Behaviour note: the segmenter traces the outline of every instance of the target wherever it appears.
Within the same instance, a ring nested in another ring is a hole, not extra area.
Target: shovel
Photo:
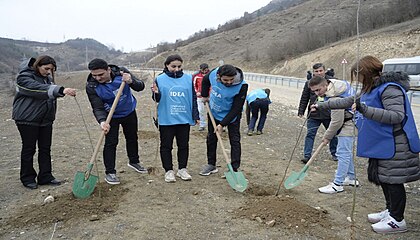
[[[87,166],[87,170],[84,172],[78,171],[75,175],[73,186],[73,194],[76,198],[80,198],[82,199],[86,198],[90,196],[94,190],[97,182],[98,182],[98,176],[92,175],[91,172],[98,153],[101,145],[105,136],[105,132],[101,130],[101,134],[94,150],[94,152]],[[106,124],[109,124],[111,120],[116,107],[118,103],[120,97],[125,86],[125,82],[122,81],[107,117]]]
[[[323,141],[318,147],[314,153],[309,160],[301,170],[302,171],[296,172],[292,171],[292,172],[289,177],[285,180],[284,185],[284,186],[286,189],[290,189],[295,187],[299,185],[303,181],[307,174],[306,172],[308,171],[309,165],[313,162],[315,158],[323,147],[325,146],[325,143]]]
[[[247,180],[242,172],[235,172],[233,169],[228,156],[224,147],[222,139],[218,131],[215,131],[217,137],[220,143],[226,163],[227,163],[228,171],[224,173],[224,177],[225,175],[227,181],[231,187],[235,190],[239,192],[244,192],[246,189],[248,184],[248,180]],[[214,128],[215,130],[216,128],[216,123],[207,102],[205,104],[209,115]]]

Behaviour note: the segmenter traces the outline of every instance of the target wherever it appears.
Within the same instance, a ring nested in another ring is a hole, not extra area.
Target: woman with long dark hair
[[[36,59],[32,58],[24,61],[21,66],[21,69],[17,77],[16,87],[17,91],[13,103],[13,112],[12,117],[16,122],[22,141],[20,179],[24,186],[30,189],[36,189],[40,185],[59,185],[62,183],[52,175],[51,153],[52,133],[52,126],[55,119],[56,111],[56,99],[65,95],[76,96],[76,90],[71,88],[65,88],[54,84],[55,73],[57,66],[55,60],[49,56],[40,56]],[[36,151],[36,145],[38,145],[38,158],[39,172],[37,173],[33,166],[33,158]]]
[[[357,156],[369,159],[368,172],[369,181],[381,186],[385,199],[385,210],[368,215],[368,221],[372,223],[372,229],[379,233],[386,233],[403,232],[407,230],[404,214],[406,203],[406,194],[404,184],[420,179],[420,163],[419,159],[420,145],[419,137],[409,101],[406,93],[410,88],[408,74],[400,72],[382,72],[383,65],[378,59],[372,56],[365,56],[351,67],[352,79],[362,83],[361,94],[353,106],[354,98],[352,97],[340,99],[334,102],[319,103],[313,106],[320,108],[327,107],[332,109],[352,107],[356,111],[356,124],[358,131]]]

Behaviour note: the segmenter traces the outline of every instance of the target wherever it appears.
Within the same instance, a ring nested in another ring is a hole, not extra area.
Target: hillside
[[[240,66],[246,71],[292,75],[299,77],[316,61],[323,61],[329,66],[338,69],[343,57],[349,58],[350,62],[354,59],[348,54],[355,52],[355,45],[348,47],[349,43],[355,40],[356,28],[356,14],[358,0],[311,0],[289,9],[262,16],[259,20],[246,25],[240,28],[218,34],[192,43],[184,47],[180,47],[173,51],[166,52],[159,55],[150,62],[148,66],[161,66],[164,59],[169,54],[178,53],[185,59],[184,68],[189,69],[196,69],[200,63],[206,62],[213,66],[218,66],[220,61]],[[387,56],[377,56],[382,59],[397,56],[411,56],[419,54],[417,41],[420,11],[420,5],[418,1],[410,0],[401,1],[385,0],[362,1],[359,24],[360,33],[365,35],[363,41],[372,35],[372,40],[362,53],[369,54],[382,54],[381,46]],[[326,47],[335,49],[325,53],[326,57],[319,57],[311,51]],[[308,53],[314,57],[300,58]],[[416,17],[418,18],[406,24],[397,23],[410,21]],[[404,46],[401,50],[399,46]],[[377,46],[379,50],[374,50]],[[343,50],[338,49],[342,46]]]
[[[65,71],[86,70],[86,59],[89,59],[93,56],[108,59],[113,59],[121,55],[123,52],[111,49],[95,40],[91,39],[81,39],[79,38],[66,41],[62,43],[45,43],[21,40],[15,40],[4,38],[0,38],[0,73],[5,73],[16,72],[19,64],[22,58],[31,57],[39,55],[49,55],[55,58],[57,62],[60,71]]]

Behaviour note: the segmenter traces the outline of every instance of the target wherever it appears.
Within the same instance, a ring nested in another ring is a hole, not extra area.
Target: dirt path
[[[407,184],[408,199],[405,217],[411,231],[397,236],[384,236],[372,233],[365,214],[383,209],[383,197],[380,189],[368,183],[365,174],[366,160],[356,159],[356,166],[362,186],[357,189],[356,198],[355,225],[353,229],[346,218],[350,215],[352,207],[352,188],[345,188],[344,192],[337,195],[324,195],[317,192],[317,188],[327,184],[332,179],[336,164],[324,150],[310,169],[309,174],[301,185],[291,190],[281,190],[278,197],[274,196],[289,160],[303,121],[296,116],[296,106],[301,90],[272,86],[272,102],[264,134],[259,136],[242,136],[242,169],[250,184],[248,190],[242,194],[233,191],[219,173],[208,177],[197,175],[202,165],[206,163],[205,150],[205,133],[199,132],[195,126],[191,131],[189,169],[193,179],[190,183],[178,179],[175,184],[164,183],[160,159],[156,157],[157,140],[158,134],[151,122],[153,104],[148,91],[135,95],[139,101],[137,112],[139,117],[140,158],[145,165],[155,170],[148,174],[137,174],[126,166],[125,141],[121,137],[117,155],[117,169],[122,185],[112,186],[103,183],[99,184],[92,197],[85,200],[74,199],[71,193],[73,177],[76,171],[84,170],[92,152],[88,136],[76,103],[72,98],[60,99],[54,130],[52,152],[55,177],[66,180],[64,185],[57,187],[42,186],[32,192],[24,188],[19,181],[19,163],[20,139],[14,122],[10,120],[12,96],[5,91],[0,91],[0,147],[2,155],[0,161],[0,239],[51,239],[103,239],[349,239],[353,235],[357,239],[392,239],[399,237],[406,239],[416,239],[420,234],[420,187],[418,182]],[[88,130],[94,143],[99,135],[99,129],[93,118],[86,96],[82,89],[77,97],[87,123]],[[290,166],[295,171],[302,168],[300,161],[303,143],[301,138]],[[83,77],[61,76],[67,86],[83,86]],[[42,205],[43,201],[48,194],[57,198],[54,203]],[[98,156],[98,163],[101,181],[103,177],[102,156]],[[222,154],[219,150],[218,155],[220,170],[225,170]],[[251,82],[251,89],[261,86]],[[246,127],[244,120],[241,129],[245,133]],[[266,225],[274,219],[274,226]]]

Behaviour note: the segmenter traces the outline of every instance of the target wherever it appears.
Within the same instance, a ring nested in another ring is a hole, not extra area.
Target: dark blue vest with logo
[[[210,73],[209,78],[211,85],[210,98],[209,102],[211,111],[215,119],[222,121],[226,115],[230,112],[233,102],[234,96],[239,93],[242,86],[245,82],[244,79],[241,83],[227,87],[224,84],[217,80],[217,73],[218,67]],[[236,120],[236,116],[235,118],[230,122],[234,122]]]
[[[95,89],[97,94],[101,99],[103,101],[105,110],[109,112],[111,108],[116,95],[120,86],[122,82],[122,76],[116,76],[111,83],[99,84]],[[120,118],[125,117],[135,110],[136,104],[136,100],[132,94],[129,86],[126,84],[120,97],[114,113],[112,118]]]
[[[158,119],[159,125],[168,125],[187,124],[194,125],[194,121],[192,115],[192,93],[193,89],[192,84],[192,76],[184,73],[181,78],[171,78],[166,74],[162,74],[157,77],[157,82],[161,98],[159,102],[158,109]]]
[[[381,123],[367,118],[360,114],[357,114],[356,125],[358,129],[358,133],[357,156],[368,158],[387,159],[391,159],[395,154],[396,149],[394,136],[393,135],[393,125]],[[404,89],[399,84],[390,82],[381,85],[375,88],[369,93],[362,95],[361,102],[365,103],[368,106],[384,109],[381,99],[381,96],[386,87],[391,85],[399,87],[403,93],[405,98],[404,104],[405,112],[405,117],[402,123],[402,130],[406,133],[411,152],[417,153],[420,152],[420,142],[419,137],[410,105],[409,101]]]

